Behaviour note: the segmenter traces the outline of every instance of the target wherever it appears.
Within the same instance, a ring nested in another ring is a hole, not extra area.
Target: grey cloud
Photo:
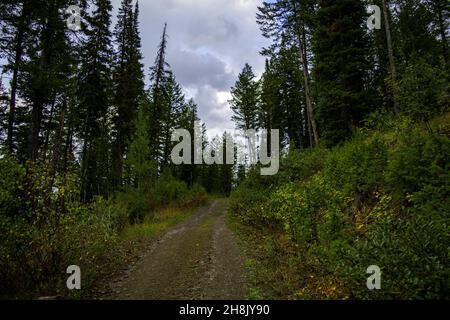
[[[217,91],[209,86],[203,86],[199,88],[195,98],[199,106],[199,112],[202,119],[207,125],[209,129],[219,129],[223,130],[235,127],[231,121],[232,112],[227,103],[219,101],[217,95]]]
[[[230,128],[230,123],[231,111],[227,103],[218,101],[217,94],[221,91],[229,91],[246,62],[250,63],[254,68],[256,73],[260,75],[264,68],[264,58],[259,55],[260,49],[267,45],[267,40],[262,37],[255,20],[257,6],[262,4],[262,0],[140,0],[140,25],[142,37],[142,48],[145,59],[146,73],[154,61],[163,26],[167,21],[169,38],[168,49],[168,61],[171,65],[179,82],[191,92],[195,92],[194,97],[199,106],[200,115],[209,128]],[[116,12],[122,0],[112,0]]]
[[[173,52],[169,55],[170,64],[179,81],[184,87],[195,88],[202,86],[209,85],[217,90],[226,91],[230,89],[230,84],[235,80],[235,75],[226,70],[226,64],[217,57],[209,53],[199,53],[180,49]]]

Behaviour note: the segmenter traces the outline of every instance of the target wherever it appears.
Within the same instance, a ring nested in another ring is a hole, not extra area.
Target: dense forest
[[[259,9],[257,19],[263,34],[274,43],[261,53],[268,58],[262,79],[256,80],[251,67],[246,65],[233,92],[235,119],[240,127],[281,129],[280,143],[285,150],[280,173],[272,177],[262,177],[251,167],[247,178],[231,196],[231,213],[246,227],[241,231],[248,247],[253,298],[294,299],[436,299],[449,297],[449,214],[450,166],[449,113],[450,100],[448,39],[449,5],[447,1],[408,0],[374,1],[348,0],[344,1],[279,0],[265,2]],[[368,291],[366,284],[368,266],[377,266],[383,271],[382,290]],[[380,7],[381,29],[370,30],[366,23],[371,13],[365,13],[368,4]]]
[[[129,226],[149,220],[157,210],[170,206],[193,208],[204,202],[208,195],[230,197],[229,213],[244,246],[248,245],[251,298],[300,299],[450,298],[449,239],[450,118],[449,3],[444,0],[276,0],[262,3],[255,16],[263,35],[272,42],[260,52],[266,59],[264,74],[258,78],[248,60],[232,89],[229,103],[237,130],[279,130],[282,153],[280,174],[261,177],[258,165],[248,163],[196,165],[192,154],[191,162],[176,166],[171,160],[173,130],[182,128],[203,141],[200,152],[216,153],[225,148],[229,133],[209,139],[206,124],[200,122],[196,101],[187,99],[167,59],[170,26],[164,25],[152,67],[144,67],[137,1],[122,0],[114,26],[111,0],[3,0],[0,4],[0,146],[0,296],[56,294],[64,289],[66,267],[77,262],[86,274],[85,287],[95,283],[105,265],[116,258],[106,254]],[[366,268],[377,264],[383,271],[383,290],[366,291]],[[368,29],[368,4],[380,7],[381,28]],[[74,30],[67,26],[70,5],[80,7],[80,29]]]
[[[167,26],[162,26],[161,44],[156,48],[154,65],[147,71],[143,67],[139,23],[139,3],[123,0],[118,13],[116,26],[112,26],[112,6],[110,0],[80,1],[7,1],[0,3],[0,55],[5,63],[2,68],[2,79],[9,79],[9,83],[0,85],[1,99],[1,153],[0,164],[1,176],[0,217],[1,287],[14,292],[28,289],[47,290],[43,283],[65,270],[72,257],[79,261],[96,257],[93,252],[105,251],[115,235],[130,223],[138,223],[157,208],[176,203],[187,206],[203,198],[205,193],[230,195],[233,179],[231,166],[173,165],[170,158],[174,142],[170,141],[173,128],[183,128],[194,134],[194,128],[197,124],[203,143],[202,148],[219,148],[222,144],[222,136],[208,142],[206,126],[199,123],[197,106],[193,100],[187,100],[166,59],[168,41]],[[72,13],[65,10],[75,3],[80,9],[80,30],[69,29],[66,22]],[[146,86],[145,79],[148,72],[150,85]],[[97,265],[92,260],[85,264]]]

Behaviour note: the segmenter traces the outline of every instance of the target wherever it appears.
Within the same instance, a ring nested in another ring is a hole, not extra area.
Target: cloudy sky
[[[167,59],[179,82],[183,87],[188,98],[193,97],[198,105],[201,119],[207,124],[210,135],[220,134],[226,129],[235,128],[230,120],[232,113],[227,102],[231,98],[229,93],[245,63],[250,63],[258,76],[262,73],[264,66],[264,58],[259,55],[260,49],[267,44],[267,40],[262,37],[255,19],[257,8],[263,0],[140,0],[140,23],[144,60],[147,77],[149,72],[148,68],[153,64],[164,23],[167,22],[169,39]],[[122,0],[112,0],[116,12]]]

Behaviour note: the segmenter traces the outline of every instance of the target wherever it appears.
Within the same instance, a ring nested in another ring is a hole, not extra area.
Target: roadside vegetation
[[[88,204],[79,203],[79,194],[72,188],[55,191],[42,190],[37,180],[33,193],[39,200],[32,204],[15,196],[23,190],[26,176],[24,168],[14,160],[5,157],[0,160],[0,167],[3,174],[0,178],[1,209],[0,216],[0,272],[1,295],[6,298],[32,298],[42,296],[55,296],[81,298],[91,295],[90,291],[98,282],[134,257],[148,240],[158,235],[171,226],[190,217],[193,209],[205,203],[206,193],[199,185],[189,189],[186,184],[168,176],[147,190],[130,189],[120,193],[108,200],[99,197]],[[78,265],[82,271],[82,291],[70,292],[65,285],[68,276],[65,272],[69,265]],[[48,201],[54,203],[65,202],[65,211],[49,206]]]
[[[450,187],[450,114],[439,117],[427,124],[415,124],[407,117],[398,118],[377,113],[369,118],[366,129],[361,129],[352,140],[329,150],[320,148],[304,152],[292,151],[284,158],[280,174],[273,177],[261,177],[255,170],[250,173],[248,179],[232,194],[230,207],[235,227],[240,235],[242,245],[246,253],[251,285],[249,298],[290,299],[448,299],[450,295],[449,245],[450,223],[450,205],[448,199]],[[382,290],[369,291],[366,286],[367,268],[373,264],[382,269]]]
[[[189,215],[191,210],[204,202],[206,192],[229,194],[232,182],[231,169],[188,164],[176,166],[171,163],[171,151],[176,144],[171,139],[171,132],[176,128],[184,128],[193,134],[199,117],[196,102],[186,97],[165,56],[169,47],[167,26],[160,26],[163,30],[153,66],[144,66],[141,40],[139,3],[131,0],[121,0],[113,26],[113,8],[111,0],[79,1],[2,1],[0,7],[0,298],[32,298],[42,296],[55,296],[83,298],[89,295],[96,282],[127,259],[127,251],[137,252],[139,246],[136,239],[156,235]],[[82,275],[82,291],[67,292],[67,268],[72,265],[80,266]],[[82,22],[76,34],[67,27],[67,8],[76,5],[80,9]],[[207,129],[205,124],[201,127],[202,149],[222,139],[207,140]],[[5,73],[10,82],[3,83]]]
[[[329,299],[425,299],[450,298],[449,237],[450,108],[449,0],[263,0],[244,21],[241,15],[206,25],[219,35],[216,42],[200,36],[206,47],[187,41],[199,35],[173,37],[188,42],[170,43],[172,27],[165,24],[155,53],[143,52],[142,37],[153,39],[156,29],[141,31],[143,17],[137,0],[83,0],[1,0],[0,13],[0,298],[56,296],[85,299],[98,282],[140,250],[140,244],[190,215],[192,209],[204,203],[207,194],[231,196],[230,211],[248,257],[248,266],[253,284],[250,298]],[[226,51],[218,42],[242,36],[240,23],[248,24],[255,14],[262,35],[269,41],[261,51],[265,66],[256,60],[244,62],[242,57],[255,57],[253,37],[244,47]],[[219,165],[224,149],[238,151],[243,143],[259,147],[261,163],[267,155],[275,158],[279,148],[283,155],[281,171],[273,177],[261,177],[259,167],[253,165],[253,151]],[[255,132],[261,139],[263,130],[279,140],[267,145],[242,135],[229,146],[230,131],[214,137],[209,135],[225,124],[229,115],[240,132]],[[73,265],[81,267],[83,291],[66,292],[67,267]],[[366,290],[367,268],[375,264],[382,269],[382,290]],[[190,63],[185,54],[199,54],[200,71],[192,64],[176,77],[169,60]],[[68,8],[80,8],[80,24],[76,31],[67,26]],[[184,31],[193,33],[190,23],[202,25],[196,17],[182,17],[178,22],[187,23]],[[194,141],[172,141],[172,133],[179,128]],[[234,73],[238,77],[228,96],[223,93]],[[201,121],[199,109],[215,125],[213,129]],[[183,163],[172,160],[182,142],[186,147],[178,153]],[[369,2],[379,8],[373,14],[366,12]],[[144,66],[144,56],[153,56],[154,63]],[[171,18],[163,5],[158,16]],[[381,28],[370,27],[370,22],[381,22]],[[193,95],[203,102],[201,107],[189,96]],[[237,75],[236,64],[243,64],[242,72]],[[177,79],[192,80],[183,87]],[[203,50],[175,50],[195,46]],[[113,2],[117,7],[117,14],[113,19]],[[228,98],[229,112],[225,107],[223,99]],[[229,6],[241,12],[240,4]],[[233,52],[239,60],[227,55]]]

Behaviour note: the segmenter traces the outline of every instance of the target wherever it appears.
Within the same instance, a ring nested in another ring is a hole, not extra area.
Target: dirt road
[[[127,275],[113,283],[111,287],[112,295],[104,298],[109,299],[158,300],[194,300],[210,299],[214,300],[231,299],[244,299],[246,294],[245,275],[241,256],[233,235],[226,225],[225,201],[217,200],[211,204],[201,209],[189,220],[171,229],[149,246],[149,250],[135,266],[127,271]]]

